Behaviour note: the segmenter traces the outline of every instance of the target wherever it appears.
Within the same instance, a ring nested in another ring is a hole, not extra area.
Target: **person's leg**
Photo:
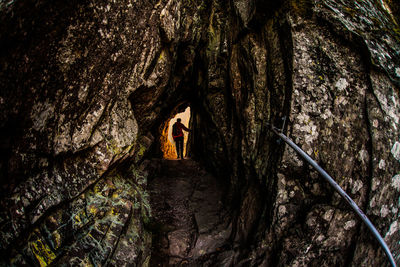
[[[176,140],[175,138],[175,143],[177,158],[179,159],[180,154],[179,153],[179,147],[180,141],[179,143],[179,138],[177,138]]]
[[[184,139],[185,138],[181,137],[180,142],[180,147],[181,159],[185,159],[183,157],[183,149],[184,151],[183,147],[184,143]]]

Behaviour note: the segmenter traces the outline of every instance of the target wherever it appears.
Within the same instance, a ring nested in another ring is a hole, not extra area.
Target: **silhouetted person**
[[[182,129],[189,132],[190,130],[181,123],[181,119],[179,118],[176,120],[178,121],[173,124],[172,132],[173,140],[174,138],[176,148],[177,156],[178,160],[179,158],[183,159],[183,153],[184,137]]]

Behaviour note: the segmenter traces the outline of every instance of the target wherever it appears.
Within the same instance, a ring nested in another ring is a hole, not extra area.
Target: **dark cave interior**
[[[0,136],[1,207],[0,212],[0,253],[5,262],[23,265],[56,265],[64,261],[77,265],[144,265],[150,261],[152,233],[159,232],[158,241],[192,240],[187,248],[179,247],[190,257],[199,257],[204,265],[220,264],[228,266],[379,265],[383,262],[380,252],[351,213],[331,190],[319,180],[318,175],[281,144],[270,130],[270,124],[281,127],[283,116],[288,118],[283,130],[338,179],[357,202],[368,211],[382,233],[386,233],[392,247],[399,252],[398,232],[394,231],[399,209],[394,204],[399,195],[394,178],[400,167],[393,145],[398,143],[399,84],[398,25],[391,20],[400,10],[394,1],[387,1],[394,13],[390,15],[380,1],[323,0],[319,1],[215,0],[173,1],[100,1],[95,4],[87,1],[16,1],[0,1]],[[164,144],[170,120],[190,106],[190,114],[187,150],[189,159],[181,165],[176,161],[165,162]],[[200,209],[197,200],[206,203],[202,212],[182,213],[183,224],[190,238],[175,229],[153,224],[150,211],[160,206],[160,220],[169,220],[175,205],[190,210]],[[202,258],[201,241],[210,244],[210,240],[220,240],[217,247],[208,246],[208,258]],[[214,226],[207,226],[207,218],[213,218]],[[182,188],[181,194],[173,195],[174,188]],[[155,191],[149,198],[148,187]],[[193,178],[193,183],[188,182],[185,176]]]

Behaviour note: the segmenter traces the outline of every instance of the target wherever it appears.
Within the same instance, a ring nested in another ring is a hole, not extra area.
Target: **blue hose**
[[[335,181],[327,172],[323,169],[306,153],[299,147],[289,138],[276,128],[272,125],[272,131],[276,134],[282,139],[291,147],[303,158],[320,173],[325,180],[341,195],[366,225],[380,244],[388,258],[390,263],[393,267],[397,267],[395,261],[391,253],[389,248],[382,237],[374,226],[368,218],[364,213],[350,197]]]

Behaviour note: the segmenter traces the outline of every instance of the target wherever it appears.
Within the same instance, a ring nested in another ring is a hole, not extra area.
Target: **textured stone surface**
[[[2,172],[1,247],[2,253],[17,250],[14,254],[28,258],[31,263],[43,263],[28,252],[19,255],[19,244],[24,243],[51,214],[53,210],[65,210],[65,214],[73,213],[64,208],[68,204],[73,210],[77,209],[75,201],[97,183],[108,179],[108,174],[116,169],[123,178],[129,180],[130,174],[120,170],[119,163],[130,162],[133,170],[138,169],[140,162],[154,138],[148,131],[150,127],[146,122],[150,121],[154,126],[154,112],[158,112],[153,103],[139,97],[144,106],[139,105],[130,97],[133,91],[144,92],[160,106],[159,101],[169,80],[178,48],[177,42],[200,38],[191,31],[196,27],[200,27],[198,10],[194,4],[189,6],[175,1],[155,3],[144,1],[135,2],[127,1],[116,3],[104,1],[98,3],[74,1],[67,3],[23,1],[1,3],[1,72],[0,76],[1,94]],[[148,254],[148,239],[142,225],[145,219],[140,212],[134,216],[129,208],[117,212],[130,216],[117,224],[119,228],[112,231],[113,239],[96,242],[92,241],[93,250],[107,248],[108,252],[100,253],[96,262],[126,261],[144,263]],[[45,263],[55,260],[72,261],[80,253],[79,260],[87,261],[88,253],[82,246],[90,241],[83,240],[78,230],[72,229],[71,238],[71,252],[60,253],[53,248]],[[125,190],[137,190],[139,194],[145,194],[145,184],[136,187],[128,183]],[[127,234],[128,230],[139,236],[143,236],[144,241],[134,240]],[[183,21],[175,14],[178,9],[184,14],[188,12],[187,21]],[[144,199],[139,198],[126,203],[142,206]],[[99,225],[101,218],[94,217],[90,224]],[[106,195],[104,201],[111,201],[113,195]],[[188,27],[186,32],[180,31],[180,26]],[[56,225],[63,225],[63,220],[59,218]],[[126,247],[134,247],[122,258],[127,251]],[[132,184],[138,183],[133,176]],[[135,109],[140,115],[134,116]],[[116,205],[111,202],[109,209]],[[62,218],[71,216],[62,214]]]
[[[400,42],[398,21],[399,7],[396,1],[303,0],[299,1],[234,0],[230,1],[98,1],[16,1],[0,2],[0,166],[1,170],[0,249],[3,263],[39,265],[63,262],[82,264],[145,265],[149,263],[151,233],[146,228],[150,208],[146,203],[146,175],[155,168],[144,159],[159,152],[158,141],[166,121],[183,105],[191,105],[193,130],[191,152],[227,186],[225,205],[232,213],[232,233],[229,248],[208,258],[202,264],[289,266],[314,265],[385,265],[385,257],[365,228],[330,188],[290,149],[278,143],[269,128],[270,123],[280,127],[282,115],[287,117],[285,132],[325,168],[365,211],[381,232],[399,264],[400,153],[399,126]],[[204,237],[205,243],[217,237]]]
[[[219,261],[213,262],[212,255],[220,254],[224,251],[223,247],[229,247],[229,239],[232,232],[230,213],[223,204],[224,188],[216,182],[215,178],[204,170],[196,161],[188,160],[161,160],[161,171],[149,180],[149,189],[153,214],[152,225],[154,229],[152,257],[150,264],[154,266],[178,265],[197,266],[211,257],[211,262],[218,265]]]
[[[277,145],[266,124],[270,122],[279,127],[282,123],[281,116],[287,115],[287,134],[323,166],[369,215],[388,243],[398,261],[397,225],[399,192],[395,189],[398,179],[397,141],[398,135],[398,78],[396,70],[399,66],[397,25],[382,6],[368,1],[293,1],[252,31],[240,28],[248,26],[242,14],[250,14],[254,3],[244,7],[242,1],[236,1],[233,7],[240,14],[239,22],[229,17],[219,25],[214,23],[214,33],[226,28],[226,21],[233,27],[226,39],[231,46],[227,63],[229,79],[220,81],[214,70],[218,56],[212,55],[209,67],[209,81],[204,86],[208,93],[203,104],[217,130],[202,118],[198,119],[199,130],[206,128],[215,137],[211,145],[206,135],[200,137],[205,145],[198,146],[202,154],[213,159],[207,162],[216,169],[230,174],[232,192],[239,191],[241,207],[238,213],[236,245],[258,240],[258,247],[242,259],[233,257],[233,263],[300,266],[307,265],[381,265],[387,262],[383,253],[371,239],[368,232],[345,204],[291,149]],[[223,53],[216,50],[223,59]]]

